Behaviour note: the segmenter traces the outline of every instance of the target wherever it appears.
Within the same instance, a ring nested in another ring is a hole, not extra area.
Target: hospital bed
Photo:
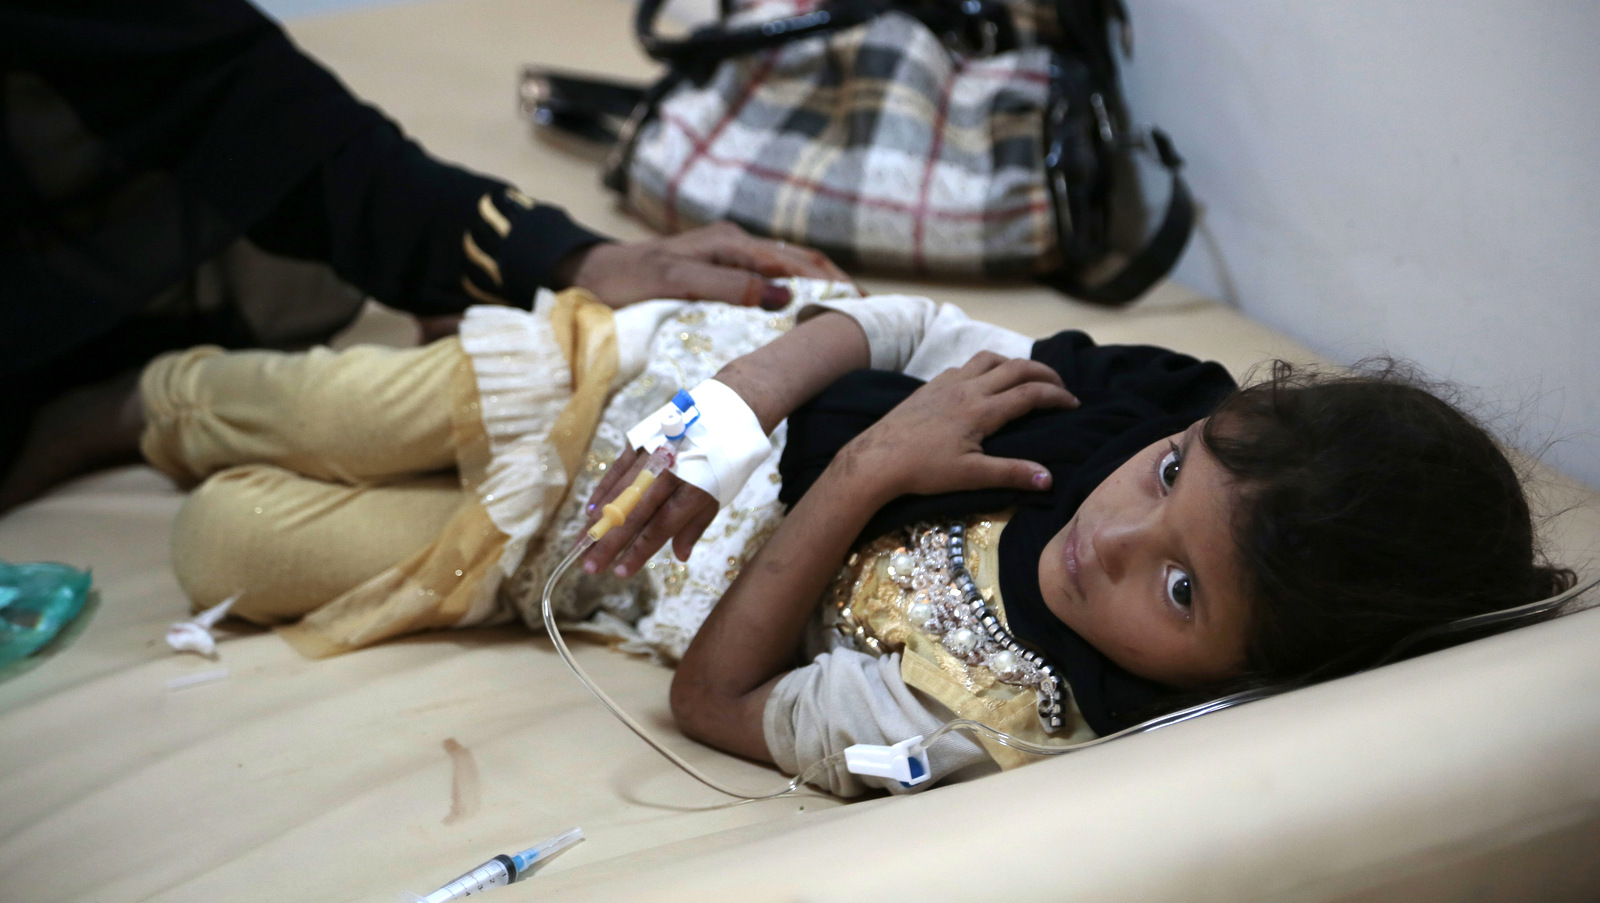
[[[164,901],[345,900],[393,903],[405,891],[424,893],[484,860],[580,825],[588,838],[526,882],[491,892],[494,900],[1187,900],[1596,900],[1600,886],[1600,610],[1579,614],[970,783],[848,805],[814,794],[732,807],[645,748],[591,699],[542,639],[519,627],[423,635],[326,661],[305,661],[271,633],[247,631],[222,643],[217,661],[171,654],[161,642],[167,625],[189,614],[168,563],[169,526],[183,496],[151,469],[130,467],[93,475],[0,519],[0,560],[56,560],[93,570],[99,603],[78,639],[28,673],[0,685],[0,901]],[[650,69],[628,44],[628,5],[618,0],[431,0],[295,21],[293,36],[440,155],[508,178],[620,238],[643,235],[600,187],[593,161],[530,139],[514,110],[515,73],[526,62],[638,77]],[[1311,352],[1216,302],[1169,283],[1122,312],[1092,308],[1028,286],[927,284],[867,278],[869,290],[920,292],[1031,335],[1081,327],[1103,342],[1157,342],[1221,361],[1239,374],[1268,356],[1315,361]],[[783,782],[775,770],[702,748],[675,733],[667,707],[668,671],[595,645],[574,644],[579,660],[619,700],[692,763],[726,782],[767,792]],[[1553,558],[1592,572],[1600,561],[1600,494],[1544,471],[1538,482]],[[377,311],[343,340],[411,341],[409,322]]]

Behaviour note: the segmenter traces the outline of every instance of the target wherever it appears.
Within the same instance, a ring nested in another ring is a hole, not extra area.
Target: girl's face
[[[1136,675],[1172,686],[1197,686],[1236,676],[1244,667],[1248,616],[1242,572],[1230,528],[1237,503],[1238,489],[1199,439],[1204,420],[1182,433],[1157,442],[1132,457],[1089,495],[1072,519],[1047,545],[1038,563],[1042,596],[1052,613],[1110,659]]]

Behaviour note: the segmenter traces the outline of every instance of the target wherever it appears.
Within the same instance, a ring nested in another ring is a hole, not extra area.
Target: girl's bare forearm
[[[734,582],[695,637],[678,668],[672,686],[672,709],[682,731],[698,740],[752,758],[770,760],[762,729],[762,713],[773,684],[795,664],[803,633],[817,603],[862,528],[884,502],[887,487],[882,487],[851,460],[847,449],[818,480]]]
[[[765,346],[730,362],[718,374],[717,378],[735,390],[752,408],[765,431],[769,433],[788,415],[844,374],[870,365],[870,348],[864,331],[850,316],[831,311],[826,311],[798,325],[794,329]]]

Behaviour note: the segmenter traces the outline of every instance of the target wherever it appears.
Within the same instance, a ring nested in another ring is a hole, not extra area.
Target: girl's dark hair
[[[1404,638],[1429,627],[1542,599],[1572,586],[1574,573],[1546,565],[1537,547],[1530,509],[1518,474],[1489,432],[1428,389],[1410,368],[1387,359],[1364,363],[1347,375],[1298,372],[1283,360],[1274,362],[1268,379],[1237,391],[1221,403],[1203,428],[1203,443],[1241,488],[1241,504],[1232,527],[1253,602],[1245,684],[1324,679],[1373,665]]]

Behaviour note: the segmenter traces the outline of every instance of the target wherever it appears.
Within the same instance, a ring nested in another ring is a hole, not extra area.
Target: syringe
[[[583,839],[582,828],[575,828],[515,854],[497,856],[424,897],[414,898],[422,903],[447,903],[481,893],[495,887],[508,885],[527,875],[532,868]]]

